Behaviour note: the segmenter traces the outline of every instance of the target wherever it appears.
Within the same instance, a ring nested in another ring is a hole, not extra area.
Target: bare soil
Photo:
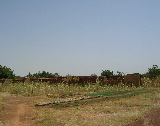
[[[0,98],[2,98],[1,103],[3,107],[1,108],[0,117],[0,126],[35,126],[35,122],[34,107],[34,98],[30,97],[31,98],[26,97],[16,96],[12,96],[8,94],[2,93],[0,93]]]
[[[143,119],[139,120],[136,121],[126,126],[160,126],[160,109],[156,109],[158,110],[153,110],[147,113],[146,114],[146,115]]]

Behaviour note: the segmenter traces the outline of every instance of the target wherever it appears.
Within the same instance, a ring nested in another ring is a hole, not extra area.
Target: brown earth
[[[1,102],[2,102],[3,105],[0,106],[3,106],[0,111],[0,126],[35,126],[35,122],[34,107],[34,98],[30,97],[32,98],[17,96],[12,96],[8,94],[2,93],[0,93],[0,98],[2,98]]]
[[[126,126],[160,126],[160,109],[156,109],[158,110],[153,110],[147,113],[146,114],[146,115],[143,119],[139,120],[136,121]]]
[[[2,98],[0,105],[4,107],[1,107],[0,110],[0,126],[36,126],[36,118],[37,118],[35,114],[35,108],[37,107],[33,106],[41,99],[37,99],[34,97],[28,97],[16,96],[12,96],[6,93],[0,93],[0,98]],[[138,120],[126,126],[160,126],[160,109],[156,109],[158,110],[153,110],[145,114],[147,115],[143,118],[144,119]]]

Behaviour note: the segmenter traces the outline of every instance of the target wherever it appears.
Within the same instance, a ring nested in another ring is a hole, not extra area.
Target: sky
[[[29,72],[33,74],[39,71],[44,71],[52,73],[59,73],[59,75],[64,76],[68,74],[76,76],[89,76],[92,74],[96,74],[100,76],[103,70],[113,70],[116,75],[117,70],[126,74],[133,73],[138,73],[142,74],[147,72],[148,68],[152,68],[153,65],[158,65],[160,68],[160,0],[0,0],[0,65],[5,66],[12,69],[17,76],[26,76]]]

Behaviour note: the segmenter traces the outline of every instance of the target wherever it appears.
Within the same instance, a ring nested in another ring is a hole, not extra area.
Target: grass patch
[[[133,91],[108,91],[106,92],[102,92],[94,93],[86,94],[86,96],[96,96],[100,95],[103,96],[107,96],[118,95],[128,93]]]
[[[81,102],[82,104],[86,104],[86,105],[70,107],[66,107],[70,105],[64,105],[64,108],[54,108],[56,109],[50,108],[42,108],[45,109],[50,110],[50,113],[43,113],[47,115],[46,116],[51,113],[51,117],[50,120],[53,120],[54,117],[57,117],[55,123],[61,121],[62,124],[70,126],[72,125],[93,126],[123,126],[128,124],[132,122],[143,118],[144,117],[144,113],[153,109],[159,108],[160,103],[158,102],[154,103],[153,100],[156,99],[160,99],[160,89],[156,88],[158,89],[149,89],[141,90],[137,89],[144,95],[137,95],[137,97],[127,97],[125,98],[111,97],[107,99],[102,99],[105,101],[101,102],[97,102],[100,100],[91,101],[96,103],[92,104],[87,104],[87,102]],[[48,126],[52,126],[54,124],[48,124]],[[135,90],[133,93],[137,92],[137,90]],[[75,103],[75,105],[79,104],[81,103]],[[109,100],[111,99],[116,99],[114,100]],[[153,91],[155,92],[150,92]]]
[[[141,90],[137,91],[139,90],[131,91],[111,91],[107,92],[93,93],[87,95],[90,96],[97,96],[101,94],[101,95],[106,96],[111,96],[121,94],[126,94],[126,95],[117,96],[113,97],[109,97],[105,98],[92,100],[84,101],[70,103],[62,104],[52,105],[52,107],[64,107],[75,106],[82,105],[86,104],[91,103],[102,101],[114,99],[121,98],[127,98],[141,94],[157,90],[155,89],[150,89],[148,90]],[[130,93],[128,92],[132,92],[134,93],[127,94],[125,93]]]
[[[117,97],[122,98],[127,98],[137,95],[149,92],[157,90],[155,89],[150,89],[148,90],[143,90],[139,92],[135,92],[130,94],[119,96]]]

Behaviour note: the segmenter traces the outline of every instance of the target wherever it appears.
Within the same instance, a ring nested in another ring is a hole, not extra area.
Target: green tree
[[[145,74],[153,75],[157,76],[160,75],[160,68],[159,70],[158,65],[153,65],[153,67],[152,68],[148,68],[148,72]]]
[[[13,74],[14,71],[9,68],[8,68],[5,66],[0,65],[0,79],[14,79],[16,77],[14,73]]]
[[[29,71],[29,74],[25,77],[30,78],[32,77],[32,75]]]
[[[38,77],[42,78],[52,76],[59,76],[59,74],[57,73],[53,74],[45,71],[40,72],[40,70],[38,73],[32,74],[29,72],[29,73],[26,77],[30,78],[31,77]]]
[[[113,71],[107,70],[102,71],[104,70],[102,70],[101,76],[106,76],[108,79],[110,76],[114,76]]]
[[[54,76],[61,76],[57,73],[55,73]]]

